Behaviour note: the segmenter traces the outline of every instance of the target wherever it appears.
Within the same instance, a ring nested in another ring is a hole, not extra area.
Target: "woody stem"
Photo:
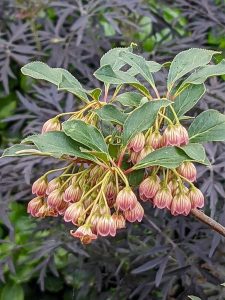
[[[219,223],[214,220],[201,211],[197,209],[192,209],[191,212],[191,214],[197,218],[197,219],[206,224],[214,230],[220,234],[225,237],[225,227],[223,226]]]

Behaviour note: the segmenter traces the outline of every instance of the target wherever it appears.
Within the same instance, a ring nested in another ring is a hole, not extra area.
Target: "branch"
[[[201,211],[197,209],[192,209],[191,211],[192,215],[194,215],[197,219],[206,224],[214,230],[220,234],[225,237],[225,227],[223,226],[219,223],[214,220]]]

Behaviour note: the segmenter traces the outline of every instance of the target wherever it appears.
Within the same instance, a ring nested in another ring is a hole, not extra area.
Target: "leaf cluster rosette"
[[[204,83],[211,76],[225,74],[225,61],[223,60],[218,64],[209,64],[218,52],[209,50],[193,48],[179,53],[170,64],[165,92],[160,96],[154,80],[155,73],[168,66],[145,60],[142,56],[134,54],[132,46],[125,48],[114,48],[107,52],[100,61],[100,67],[93,75],[104,84],[104,92],[99,88],[87,91],[74,76],[62,68],[52,68],[41,62],[32,62],[22,67],[22,73],[36,79],[48,81],[57,86],[58,90],[68,91],[83,104],[77,111],[62,113],[47,121],[43,126],[41,134],[29,136],[20,143],[5,150],[2,157],[32,155],[51,156],[66,162],[66,166],[60,169],[50,170],[33,184],[32,192],[37,196],[28,203],[28,212],[35,217],[63,217],[65,222],[72,222],[77,228],[71,231],[72,235],[87,244],[101,236],[115,236],[118,230],[125,228],[127,222],[141,222],[145,212],[140,201],[146,202],[160,209],[167,209],[173,215],[188,215],[194,210],[204,207],[204,195],[194,184],[197,177],[196,164],[210,165],[202,143],[210,141],[225,141],[225,116],[215,110],[207,110],[193,118],[185,114],[200,100],[206,91]],[[49,182],[49,174],[62,173]],[[136,187],[140,192],[137,198]]]

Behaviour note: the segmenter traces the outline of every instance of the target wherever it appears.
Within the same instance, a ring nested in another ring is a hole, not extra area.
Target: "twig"
[[[225,227],[223,226],[219,223],[214,220],[201,211],[197,209],[192,209],[191,211],[192,215],[194,215],[197,219],[206,224],[214,230],[220,234],[225,237]]]

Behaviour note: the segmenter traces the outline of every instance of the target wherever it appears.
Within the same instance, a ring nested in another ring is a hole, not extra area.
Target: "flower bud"
[[[130,161],[134,164],[136,164],[138,161],[138,157],[140,153],[131,151],[130,154]]]
[[[43,176],[41,177],[34,182],[32,186],[32,193],[37,195],[38,196],[44,196],[46,194],[47,186],[47,180],[45,176]]]
[[[42,134],[47,132],[54,131],[59,131],[61,130],[61,126],[60,122],[58,118],[52,118],[48,120],[44,123],[44,124],[42,128]]]
[[[53,191],[60,188],[61,184],[61,179],[59,178],[55,178],[49,182],[46,190],[46,194],[48,195]]]
[[[100,218],[100,215],[98,213],[94,213],[88,220],[90,222],[92,231],[94,234],[97,234],[97,225]]]
[[[125,211],[124,213],[125,219],[132,223],[136,221],[141,222],[143,218],[144,214],[144,210],[140,203],[138,202],[137,202],[135,207],[133,209]]]
[[[175,216],[177,215],[181,215],[182,214],[186,216],[190,213],[191,207],[191,201],[187,195],[183,193],[178,193],[180,194],[175,195],[172,201],[171,208],[171,214]]]
[[[126,227],[126,221],[123,215],[119,213],[115,213],[117,212],[113,213],[112,218],[113,219],[117,229],[122,229]]]
[[[36,215],[38,217],[42,217],[40,218],[47,217],[56,217],[58,216],[58,212],[48,206],[46,202],[44,202],[44,203],[39,210]]]
[[[172,200],[172,195],[170,189],[167,187],[161,187],[156,194],[153,199],[153,202],[156,207],[160,209],[166,208],[170,209],[171,204]]]
[[[162,137],[159,131],[154,131],[156,132],[151,133],[148,137],[146,141],[146,145],[150,146],[154,149],[157,149],[161,147]]]
[[[191,202],[191,207],[192,209],[197,208],[203,208],[204,204],[204,197],[201,191],[198,189],[194,187],[191,187],[189,191],[188,196]]]
[[[116,225],[111,215],[107,214],[100,217],[97,224],[97,231],[98,235],[103,236],[109,236],[107,235],[115,236],[116,234]]]
[[[63,194],[60,189],[57,189],[53,191],[48,195],[47,202],[47,204],[52,208],[59,212],[63,212],[67,207],[68,205],[63,199]]]
[[[133,191],[132,191],[130,187],[125,187],[119,192],[116,198],[116,204],[119,209],[123,211],[129,210],[134,208],[137,202],[137,200],[136,196]]]
[[[116,194],[116,189],[114,184],[112,183],[114,182],[109,182],[106,187],[106,188],[105,194],[107,201],[115,198]]]
[[[168,184],[168,186],[170,190],[172,195],[175,195],[178,189],[178,183],[177,179],[173,178],[175,179],[171,179]]]
[[[71,235],[80,239],[83,244],[88,244],[92,242],[92,241],[97,239],[97,235],[94,234],[91,229],[89,225],[85,224],[81,226],[80,225],[76,231],[72,230],[70,232]]]
[[[178,131],[179,129],[180,139],[180,145],[187,145],[189,141],[189,138],[188,133],[185,127],[183,127],[180,123],[178,126],[177,124]]]
[[[170,146],[180,146],[181,144],[181,139],[180,132],[179,128],[175,125],[168,125],[168,126],[165,130],[163,134],[161,145],[161,146],[165,147]]]
[[[133,150],[135,152],[139,152],[144,148],[145,142],[145,137],[143,133],[142,132],[138,133],[134,138],[132,138],[128,145],[128,149]]]
[[[68,208],[66,210],[64,214],[64,221],[67,222],[71,222],[75,225],[77,225],[78,221],[78,219],[82,216],[86,217],[85,216],[85,209],[83,204],[79,202],[75,202],[77,203],[70,204]]]
[[[137,158],[137,162],[141,161],[141,160],[147,156],[149,154],[155,150],[150,146],[145,146],[141,151],[138,156]]]
[[[187,179],[192,182],[196,181],[197,173],[197,171],[193,163],[189,162],[185,162],[181,164],[177,169],[177,171],[179,174]]]
[[[36,217],[39,210],[42,207],[43,203],[43,199],[41,197],[37,197],[33,199],[28,202],[27,211],[27,213],[29,213],[34,217]]]
[[[64,201],[69,202],[75,202],[79,201],[82,195],[82,191],[79,186],[76,186],[72,184],[73,185],[68,186],[64,193]]]
[[[139,187],[139,192],[140,198],[144,201],[146,201],[152,199],[155,195],[159,189],[160,185],[159,183],[160,181],[159,177],[157,175],[153,175],[148,177],[142,181]]]

